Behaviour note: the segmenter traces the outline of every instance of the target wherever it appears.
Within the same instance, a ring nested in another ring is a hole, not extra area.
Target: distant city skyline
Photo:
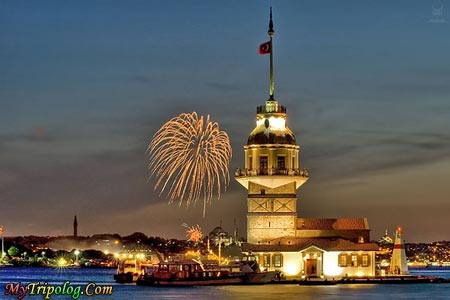
[[[310,177],[298,195],[298,216],[323,218],[368,217],[372,240],[378,240],[387,229],[391,237],[398,224],[404,228],[406,242],[449,240],[450,179],[450,75],[449,4],[443,1],[442,11],[436,12],[436,1],[266,1],[107,1],[2,1],[0,6],[0,222],[6,236],[29,235],[73,235],[73,215],[78,219],[78,236],[106,233],[130,234],[137,231],[153,236],[184,238],[184,224],[200,225],[206,233],[221,223],[231,233],[235,219],[242,237],[246,231],[246,192],[234,179],[234,169],[244,167],[243,147],[254,125],[257,106],[263,105],[269,94],[269,57],[258,55],[258,46],[266,41],[269,6],[273,6],[274,30],[275,97],[287,110],[287,121],[300,147],[301,168],[308,168]],[[173,116],[195,111],[200,115],[210,115],[230,137],[233,153],[230,169],[231,183],[219,200],[213,199],[203,219],[201,201],[189,209],[168,202],[153,191],[155,181],[148,179],[146,148],[156,130]]]

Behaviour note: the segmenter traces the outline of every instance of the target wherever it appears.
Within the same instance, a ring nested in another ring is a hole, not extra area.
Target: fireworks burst
[[[155,190],[160,188],[160,195],[166,192],[170,203],[178,198],[180,207],[184,201],[187,207],[203,196],[203,216],[205,216],[206,204],[210,202],[215,191],[219,199],[222,191],[222,181],[225,190],[229,182],[229,173],[228,168],[232,155],[232,151],[228,136],[225,131],[220,131],[218,123],[210,121],[209,114],[205,120],[203,116],[198,117],[196,112],[189,113],[185,113],[173,118],[163,125],[155,134],[147,149],[150,156],[150,160],[148,166],[150,170],[150,177],[155,176],[157,180],[155,186]]]
[[[187,224],[183,224],[183,228],[184,226],[186,229],[186,237],[189,241],[196,242],[200,241],[203,236],[203,234],[199,225],[189,227]]]

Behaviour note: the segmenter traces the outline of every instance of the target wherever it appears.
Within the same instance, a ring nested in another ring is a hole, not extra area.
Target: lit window
[[[339,257],[339,266],[342,267],[347,267],[347,255],[345,254],[340,254]]]
[[[270,254],[264,254],[263,257],[263,266],[266,267],[270,267]]]
[[[362,255],[362,266],[364,267],[368,267],[369,265],[369,255],[365,254],[366,255]]]
[[[273,261],[274,268],[275,267],[282,267],[283,263],[282,265],[282,254],[274,254]]]
[[[354,267],[358,267],[358,259],[357,255],[352,255],[351,258],[352,262],[351,266]]]

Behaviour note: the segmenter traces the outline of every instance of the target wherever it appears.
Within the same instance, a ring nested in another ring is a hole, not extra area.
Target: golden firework
[[[188,226],[187,224],[183,224],[183,228],[184,226],[186,229],[186,237],[189,241],[196,242],[200,241],[203,236],[203,234],[200,226],[199,225],[193,226]]]
[[[220,130],[217,122],[211,122],[208,114],[205,121],[203,116],[198,117],[196,112],[191,113],[185,113],[173,118],[163,125],[155,134],[147,149],[150,156],[149,165],[150,177],[156,176],[155,190],[160,188],[160,195],[166,192],[170,203],[177,199],[181,207],[183,202],[188,206],[203,197],[203,216],[205,216],[206,204],[210,202],[214,193],[219,198],[222,191],[222,183],[225,190],[229,182],[229,172],[228,168],[232,154],[232,150],[227,133]]]

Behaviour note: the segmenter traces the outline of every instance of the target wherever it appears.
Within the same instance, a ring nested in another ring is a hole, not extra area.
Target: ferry
[[[204,264],[196,260],[184,260],[186,261],[164,262],[145,269],[144,274],[140,275],[136,282],[137,285],[158,286],[184,286],[227,285],[250,284],[265,284],[275,279],[276,272],[256,272],[246,264],[235,264],[224,266],[220,266],[217,264]]]
[[[118,255],[119,261],[117,267],[116,273],[114,275],[114,280],[118,283],[132,283],[136,282],[139,276],[143,273],[143,269],[147,267],[152,267],[152,258],[148,259],[144,254],[129,254],[127,253],[122,255],[122,259],[120,259],[120,255]]]

